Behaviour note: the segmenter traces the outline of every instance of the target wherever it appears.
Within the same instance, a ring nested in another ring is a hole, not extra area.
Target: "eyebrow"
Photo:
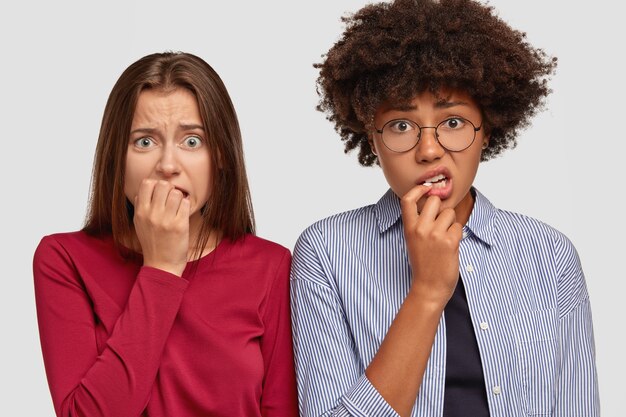
[[[450,101],[440,100],[442,101],[438,101],[435,105],[436,108],[443,108],[445,109],[458,106],[467,106],[470,104],[469,103],[461,101]]]
[[[138,128],[133,130],[130,133],[131,135],[137,133],[145,133],[150,134],[155,132],[157,130],[153,128]]]
[[[398,111],[405,112],[417,110],[417,107],[412,105],[395,105],[388,107],[385,111],[385,112],[394,111]]]
[[[203,126],[198,124],[181,124],[178,126],[184,130],[200,130],[204,131],[205,130]],[[154,128],[150,128],[146,127],[147,128],[138,128],[131,131],[130,134],[141,133],[152,134],[154,133],[158,130]]]
[[[186,130],[196,130],[194,129],[203,130],[204,132],[204,128],[202,125],[196,124],[182,124],[178,125],[183,129]]]

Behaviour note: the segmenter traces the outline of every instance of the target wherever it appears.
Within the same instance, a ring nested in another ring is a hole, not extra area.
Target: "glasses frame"
[[[404,118],[399,118],[390,120],[385,123],[380,130],[374,126],[376,132],[381,135],[381,140],[387,149],[396,153],[404,153],[410,151],[416,147],[421,139],[422,129],[426,129],[431,128],[435,129],[435,138],[437,142],[441,147],[450,152],[461,152],[469,148],[474,142],[476,137],[476,133],[482,129],[482,123],[477,127],[469,120],[460,116],[456,116],[454,117],[449,117],[443,120],[435,126],[420,126],[417,122]],[[452,119],[459,119],[470,124],[474,131],[472,140],[470,142],[465,148],[458,150],[452,150],[443,145],[439,140],[439,134],[437,130],[441,125]],[[418,127],[417,139],[414,145],[408,149],[403,151],[398,151],[389,147],[385,141],[383,135],[383,131],[388,124],[399,121],[405,121],[411,123]]]

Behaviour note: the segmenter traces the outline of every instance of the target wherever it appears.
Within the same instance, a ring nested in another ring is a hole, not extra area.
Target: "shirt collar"
[[[479,192],[476,188],[472,187],[472,191],[475,197],[474,206],[467,223],[464,229],[469,230],[469,232],[490,246],[494,245],[495,225],[497,210],[487,198]]]
[[[490,201],[476,189],[472,187],[472,191],[475,197],[474,206],[464,230],[465,229],[490,246],[494,244],[494,227],[497,211]],[[384,233],[401,218],[400,200],[390,188],[379,200],[375,205],[374,208],[380,233]]]
[[[384,233],[401,218],[400,200],[390,188],[379,200],[374,207],[380,233]]]

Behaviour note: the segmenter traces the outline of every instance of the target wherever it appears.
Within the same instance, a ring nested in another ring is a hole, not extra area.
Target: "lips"
[[[416,182],[418,184],[423,184],[428,183],[432,184],[446,180],[451,178],[451,175],[448,169],[444,167],[440,167],[426,172],[419,177]]]
[[[444,167],[441,167],[424,173],[416,182],[417,184],[431,187],[427,195],[430,196],[437,196],[443,200],[449,198],[452,192],[452,182],[451,175],[448,169]]]
[[[438,188],[442,188],[446,186],[448,179],[445,175],[441,174],[440,174],[433,177],[426,179],[423,183],[423,185],[430,186],[434,189]]]
[[[176,189],[182,192],[185,199],[186,198],[189,196],[189,193],[185,190],[179,187],[175,186],[175,190]]]

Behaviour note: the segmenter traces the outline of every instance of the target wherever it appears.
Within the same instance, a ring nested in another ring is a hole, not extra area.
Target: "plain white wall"
[[[139,57],[156,51],[179,50],[195,53],[210,63],[223,78],[237,109],[243,131],[247,165],[260,235],[292,248],[301,230],[319,218],[376,201],[387,188],[380,169],[359,167],[355,154],[344,156],[342,143],[325,117],[314,109],[317,102],[315,87],[316,71],[312,66],[339,36],[343,28],[339,17],[364,5],[364,1],[348,0],[295,2],[272,0],[261,2],[116,1],[100,3],[58,0],[3,3],[0,7],[0,83],[0,172],[1,176],[0,255],[4,271],[0,296],[0,416],[53,416],[53,411],[43,368],[36,324],[31,271],[32,254],[42,235],[79,229],[84,217],[94,149],[105,100],[120,72]],[[548,107],[520,137],[517,149],[481,166],[476,184],[497,206],[537,217],[563,231],[577,246],[587,277],[593,307],[603,416],[621,416],[625,367],[618,341],[625,291],[623,266],[625,226],[620,216],[623,208],[625,136],[622,126],[625,90],[621,57],[626,31],[614,1],[578,2],[492,0],[502,19],[528,34],[529,42],[560,58]]]

